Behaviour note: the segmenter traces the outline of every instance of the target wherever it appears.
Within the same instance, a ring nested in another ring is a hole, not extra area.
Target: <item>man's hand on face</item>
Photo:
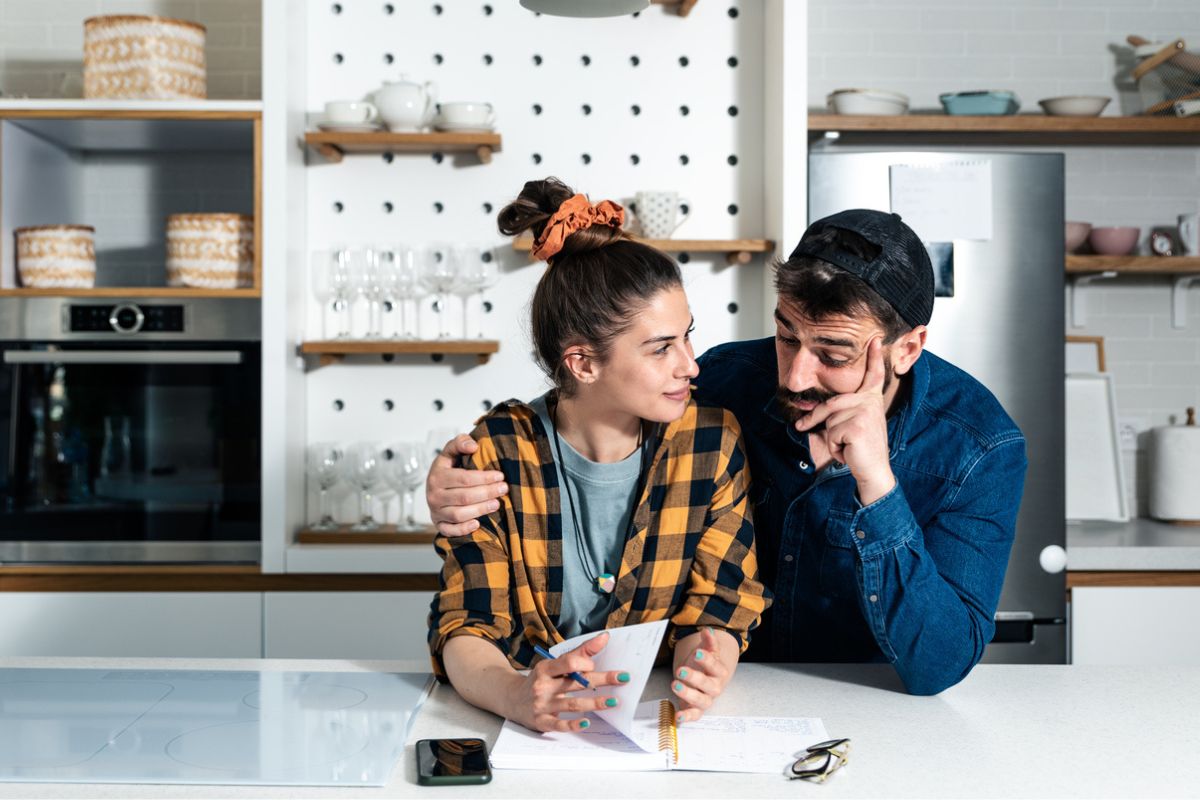
[[[858,485],[859,500],[865,507],[890,492],[896,482],[890,467],[887,434],[887,402],[884,392],[886,374],[881,339],[878,335],[868,343],[866,355],[866,370],[861,384],[855,392],[838,395],[819,405],[796,422],[796,430],[804,432],[824,422],[823,436],[832,457],[848,466]]]

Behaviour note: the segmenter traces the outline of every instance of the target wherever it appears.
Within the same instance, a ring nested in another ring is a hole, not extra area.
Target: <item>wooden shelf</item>
[[[1133,255],[1127,256],[1067,255],[1065,267],[1068,274],[1093,273],[1111,271],[1129,274],[1159,275],[1200,274],[1200,257],[1172,256],[1174,257]]]
[[[320,366],[336,363],[351,355],[475,355],[479,364],[486,364],[492,354],[499,352],[498,340],[476,340],[344,340],[310,341],[302,343],[299,349],[302,354],[320,356]]]
[[[648,239],[637,237],[631,237],[636,241],[643,243],[665,252],[677,253],[681,252],[696,253],[724,253],[729,264],[748,264],[753,254],[774,252],[775,244],[772,240],[756,239],[718,240]],[[532,251],[532,238],[526,236],[513,240],[513,249],[522,252]]]
[[[343,525],[333,531],[317,531],[302,529],[297,533],[296,542],[300,544],[372,545],[393,545],[397,544],[414,545],[431,545],[436,537],[436,529],[430,526],[418,531],[399,531],[396,525],[388,524],[375,531],[351,531],[349,525]]]
[[[261,290],[256,288],[222,289],[211,289],[180,287],[100,287],[87,289],[83,288],[21,288],[0,288],[0,297],[66,297],[99,298],[236,298],[257,299],[261,297]]]
[[[396,133],[383,131],[361,132],[345,132],[318,131],[305,133],[305,143],[316,150],[331,162],[338,164],[347,153],[364,153],[368,154],[430,152],[474,152],[482,164],[490,163],[493,153],[502,150],[502,140],[500,134],[487,132],[462,132]]]
[[[922,113],[893,116],[845,115],[822,113],[809,113],[808,128],[810,135],[828,132],[879,135],[936,134],[946,138],[955,136],[984,134],[1024,140],[1104,142],[1200,144],[1200,117],[1177,118],[1171,117],[1120,116],[1112,117],[1073,117],[1024,114],[1001,116],[971,116]]]

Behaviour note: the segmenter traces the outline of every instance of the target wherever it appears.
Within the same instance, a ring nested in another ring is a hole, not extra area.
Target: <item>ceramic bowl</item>
[[[1092,229],[1092,225],[1088,222],[1074,221],[1065,221],[1065,248],[1068,253],[1076,252],[1083,245]]]
[[[1044,99],[1037,101],[1047,115],[1093,117],[1099,115],[1110,102],[1110,98],[1102,96],[1065,96],[1054,98]]]
[[[938,97],[948,115],[1007,115],[1016,114],[1021,104],[1013,92],[1004,90],[983,90],[942,94]]]
[[[1136,247],[1140,234],[1140,228],[1134,227],[1115,226],[1111,227],[1093,227],[1088,236],[1088,241],[1096,252],[1101,255],[1120,256],[1127,255]]]
[[[827,103],[834,113],[861,115],[902,115],[908,112],[909,98],[901,93],[872,89],[839,89],[827,96]]]

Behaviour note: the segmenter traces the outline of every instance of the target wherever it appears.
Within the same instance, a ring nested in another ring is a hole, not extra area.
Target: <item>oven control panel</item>
[[[68,332],[98,332],[123,334],[146,333],[165,333],[184,332],[183,305],[142,305],[124,303],[112,305],[70,305],[67,322]]]

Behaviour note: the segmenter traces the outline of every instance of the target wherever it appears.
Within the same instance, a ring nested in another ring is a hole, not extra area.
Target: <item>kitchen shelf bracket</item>
[[[1193,282],[1200,280],[1200,273],[1176,278],[1172,286],[1172,328],[1182,329],[1187,327],[1187,290]]]
[[[1115,278],[1119,273],[1115,270],[1108,270],[1099,273],[1080,275],[1071,279],[1069,284],[1070,296],[1070,324],[1072,328],[1084,327],[1086,323],[1086,305],[1083,290],[1087,285],[1097,280]]]

